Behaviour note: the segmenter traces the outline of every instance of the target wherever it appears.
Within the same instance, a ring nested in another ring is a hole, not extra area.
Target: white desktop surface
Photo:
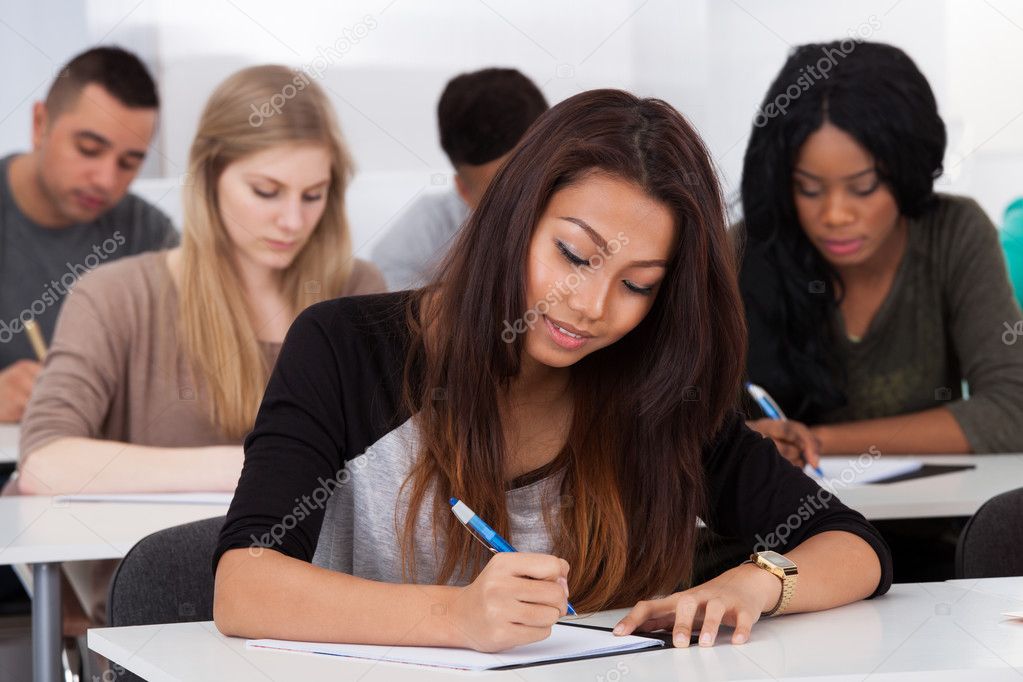
[[[151,533],[177,525],[226,514],[226,505],[135,504],[83,502],[66,503],[44,496],[0,496],[0,565],[23,563],[28,564],[115,558],[122,558],[134,544]]]
[[[36,572],[65,561],[122,558],[136,542],[153,532],[184,523],[225,514],[227,507],[219,505],[138,504],[83,502],[62,502],[49,497],[0,497],[0,564],[33,564]],[[963,463],[978,465],[976,469],[892,484],[836,487],[836,493],[849,506],[860,511],[869,519],[965,516],[973,514],[989,497],[1023,485],[1023,454],[1001,455],[924,457],[925,462],[956,464]],[[33,610],[41,633],[33,638],[34,655],[52,665],[59,649],[59,629],[54,629],[53,621],[60,616],[50,605],[60,602],[56,583],[47,583],[38,607],[34,599]],[[747,679],[759,679],[752,673],[742,672],[739,659],[728,659],[728,677],[738,675]],[[1016,604],[1003,610],[1014,610],[1022,605]],[[766,624],[769,633],[774,625]],[[286,669],[293,663],[282,663]]]
[[[181,524],[226,514],[227,505],[143,504],[128,504],[117,502],[69,502],[46,496],[0,496],[0,565],[32,564],[32,616],[33,680],[53,682],[60,677],[61,623],[62,619],[59,568],[61,563],[69,561],[122,558],[140,540],[152,533]]]
[[[898,584],[882,598],[814,614],[798,614],[757,622],[749,644],[735,647],[727,643],[727,631],[723,628],[717,646],[638,653],[500,672],[466,673],[309,655],[246,649],[244,639],[224,637],[211,622],[96,629],[87,634],[90,648],[151,682],[194,682],[230,679],[328,681],[350,680],[392,682],[470,679],[494,679],[560,682],[568,680],[806,680],[962,680],[1018,680],[1023,661],[1023,622],[1002,618],[1001,612],[1023,609],[1023,601],[946,583]],[[586,622],[611,626],[625,610],[597,614]]]
[[[948,584],[975,592],[980,592],[1006,598],[1019,602],[1012,610],[1017,611],[1023,610],[1023,578],[1017,577],[998,577],[996,578],[964,579],[948,580]]]
[[[0,464],[5,463],[17,463],[18,451],[20,432],[20,427],[18,424],[0,423]]]
[[[861,512],[869,520],[924,518],[954,516],[971,516],[984,502],[998,494],[1023,486],[1023,454],[998,454],[994,455],[938,455],[915,457],[927,464],[973,464],[975,469],[948,473],[895,483],[845,486],[836,484],[834,491],[844,504]]]
[[[0,564],[55,562],[94,559],[120,558],[140,539],[153,532],[183,523],[226,514],[226,505],[135,504],[96,502],[62,502],[46,496],[0,496]],[[862,512],[869,519],[969,516],[991,496],[1023,485],[1023,455],[924,457],[927,462],[977,464],[977,469],[891,484],[838,487],[835,492],[849,506]]]

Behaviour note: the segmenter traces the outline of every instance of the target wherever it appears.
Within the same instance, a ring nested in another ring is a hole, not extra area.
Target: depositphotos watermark
[[[576,291],[580,285],[587,280],[587,276],[595,273],[605,265],[606,261],[619,252],[623,246],[628,246],[630,239],[620,231],[616,236],[599,249],[597,254],[590,258],[586,264],[573,265],[573,272],[550,287],[546,295],[513,323],[505,319],[501,337],[504,342],[510,344],[520,335],[534,328],[537,323],[550,309],[556,303],[560,303],[564,297]]]
[[[67,272],[60,276],[59,280],[51,280],[45,287],[42,294],[10,321],[0,319],[0,343],[5,344],[24,331],[26,323],[34,320],[51,307],[59,304],[68,293],[71,287],[83,276],[103,263],[127,242],[125,236],[118,230],[100,244],[92,246],[92,253],[86,255],[80,263],[65,262]]]
[[[248,119],[250,125],[257,128],[263,125],[265,121],[282,112],[287,102],[294,98],[314,81],[322,79],[328,68],[341,61],[352,48],[379,25],[374,15],[366,15],[360,22],[344,28],[336,41],[327,47],[317,46],[316,56],[308,63],[298,69],[293,79],[268,99],[260,104],[250,104],[252,111]]]
[[[1021,338],[1023,338],[1023,320],[1018,320],[1012,325],[1008,322],[1003,323],[1005,330],[1002,334],[1002,342],[1006,345],[1012,346]]]
[[[249,549],[250,554],[257,556],[261,555],[263,549],[279,546],[287,532],[296,527],[298,523],[309,517],[314,510],[322,510],[335,491],[340,487],[349,482],[354,471],[358,471],[366,467],[376,456],[375,451],[371,450],[350,461],[333,477],[326,479],[319,477],[317,486],[309,494],[294,498],[295,505],[292,510],[260,537],[249,535],[252,543]]]
[[[834,492],[821,486],[815,493],[804,496],[795,511],[791,514],[770,533],[765,536],[755,535],[754,551],[764,551],[776,548],[787,543],[789,536],[822,509],[828,509],[831,501],[834,497]],[[842,470],[838,477],[826,481],[830,488],[839,488],[846,487],[856,480],[857,476],[867,470],[882,454],[878,448],[872,445],[847,467]]]
[[[604,673],[596,675],[595,682],[619,682],[625,678],[631,671],[627,664],[623,661],[619,661],[612,667],[607,669]]]
[[[799,69],[800,75],[770,102],[757,111],[754,121],[754,126],[760,128],[764,126],[772,119],[778,116],[784,116],[793,102],[797,100],[819,81],[829,78],[831,70],[843,59],[851,54],[859,44],[868,39],[882,26],[876,15],[870,15],[867,21],[848,32],[849,37],[840,42],[838,48],[826,47],[822,49],[822,56],[813,64]]]

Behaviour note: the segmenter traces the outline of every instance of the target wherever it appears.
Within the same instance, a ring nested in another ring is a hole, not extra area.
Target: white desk
[[[0,565],[28,563],[33,566],[33,587],[32,614],[34,679],[55,682],[60,668],[61,617],[59,570],[61,562],[68,561],[121,558],[142,538],[154,532],[177,525],[225,514],[228,507],[221,505],[182,505],[56,502],[52,497],[0,497]]]
[[[1023,486],[1023,454],[1001,454],[997,455],[947,455],[914,457],[930,464],[974,464],[975,469],[945,474],[901,482],[858,486],[835,487],[835,492],[842,502],[862,513],[869,520],[919,518],[957,516],[971,516],[987,500],[996,495]]]
[[[120,504],[78,503],[56,508],[50,498],[0,498],[0,564],[33,563],[37,595],[33,602],[34,656],[38,656],[36,670],[55,670],[60,635],[59,562],[84,559],[120,558],[140,539],[151,532],[182,523],[223,514],[227,509],[218,506],[204,507],[181,505],[132,505],[130,513]],[[841,488],[835,490],[843,501],[871,519],[968,516],[992,496],[1023,485],[1023,455],[923,457],[925,462],[955,464],[962,463],[977,464],[977,469],[899,483]],[[52,679],[42,674],[36,679]]]
[[[998,578],[964,579],[948,580],[948,584],[976,592],[981,592],[1014,600],[1023,604],[1023,579],[1016,577],[1002,577]]]
[[[20,431],[19,424],[0,423],[0,464],[13,463],[17,463]]]
[[[886,597],[820,613],[792,615],[758,622],[748,645],[732,646],[720,635],[716,647],[657,651],[500,672],[472,674],[326,657],[246,649],[242,639],[223,637],[211,622],[96,629],[88,631],[89,648],[152,682],[193,682],[237,679],[327,681],[353,680],[385,682],[490,679],[562,682],[566,680],[646,681],[799,679],[804,680],[883,680],[956,681],[1019,680],[1019,667],[1023,665],[1023,623],[1002,618],[1002,611],[1023,609],[1023,601],[945,583],[897,584]],[[586,622],[611,626],[625,610],[598,614]]]

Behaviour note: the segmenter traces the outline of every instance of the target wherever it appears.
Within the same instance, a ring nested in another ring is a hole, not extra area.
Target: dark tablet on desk
[[[975,469],[977,465],[969,464],[961,465],[927,464],[923,464],[919,469],[882,480],[874,481],[871,485],[880,485],[923,478],[966,470]]]
[[[559,663],[616,656],[636,654],[673,648],[672,632],[656,632],[644,633],[632,632],[632,636],[648,638],[659,641],[662,645],[643,649],[638,649],[624,652],[620,651],[542,661],[518,665],[512,665],[492,668],[488,670],[507,670],[544,665],[550,665]],[[577,623],[568,621],[559,621],[558,625],[610,632],[614,628]],[[699,634],[694,632],[691,636],[690,644],[698,644]]]

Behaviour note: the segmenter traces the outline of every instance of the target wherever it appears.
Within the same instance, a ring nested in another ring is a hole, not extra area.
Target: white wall
[[[755,108],[792,44],[846,37],[852,31],[903,47],[916,61],[931,82],[950,133],[947,177],[939,181],[942,190],[974,194],[997,223],[1006,203],[1023,189],[1023,5],[1007,0],[866,0],[856,3],[804,0],[663,0],[545,1],[481,0],[302,2],[219,0],[47,0],[41,4],[3,5],[0,15],[0,125],[0,153],[27,146],[30,102],[44,94],[48,75],[70,55],[98,41],[118,43],[140,52],[158,75],[164,104],[160,133],[138,189],[178,217],[178,183],[202,105],[211,88],[232,71],[252,63],[281,62],[317,71],[327,63],[321,82],[331,93],[360,170],[350,200],[356,244],[368,246],[404,204],[423,191],[435,191],[450,171],[436,139],[434,112],[440,89],[453,74],[490,65],[514,65],[536,80],[552,103],[588,88],[611,86],[665,99],[688,115],[707,140],[731,199],[738,182],[742,157]]]
[[[10,151],[26,148],[30,141],[31,106],[33,102],[44,97],[55,74],[63,63],[90,40],[85,24],[85,6],[76,0],[57,12],[44,4],[7,2],[0,7],[0,82],[4,83],[0,91],[0,154],[5,155]]]

